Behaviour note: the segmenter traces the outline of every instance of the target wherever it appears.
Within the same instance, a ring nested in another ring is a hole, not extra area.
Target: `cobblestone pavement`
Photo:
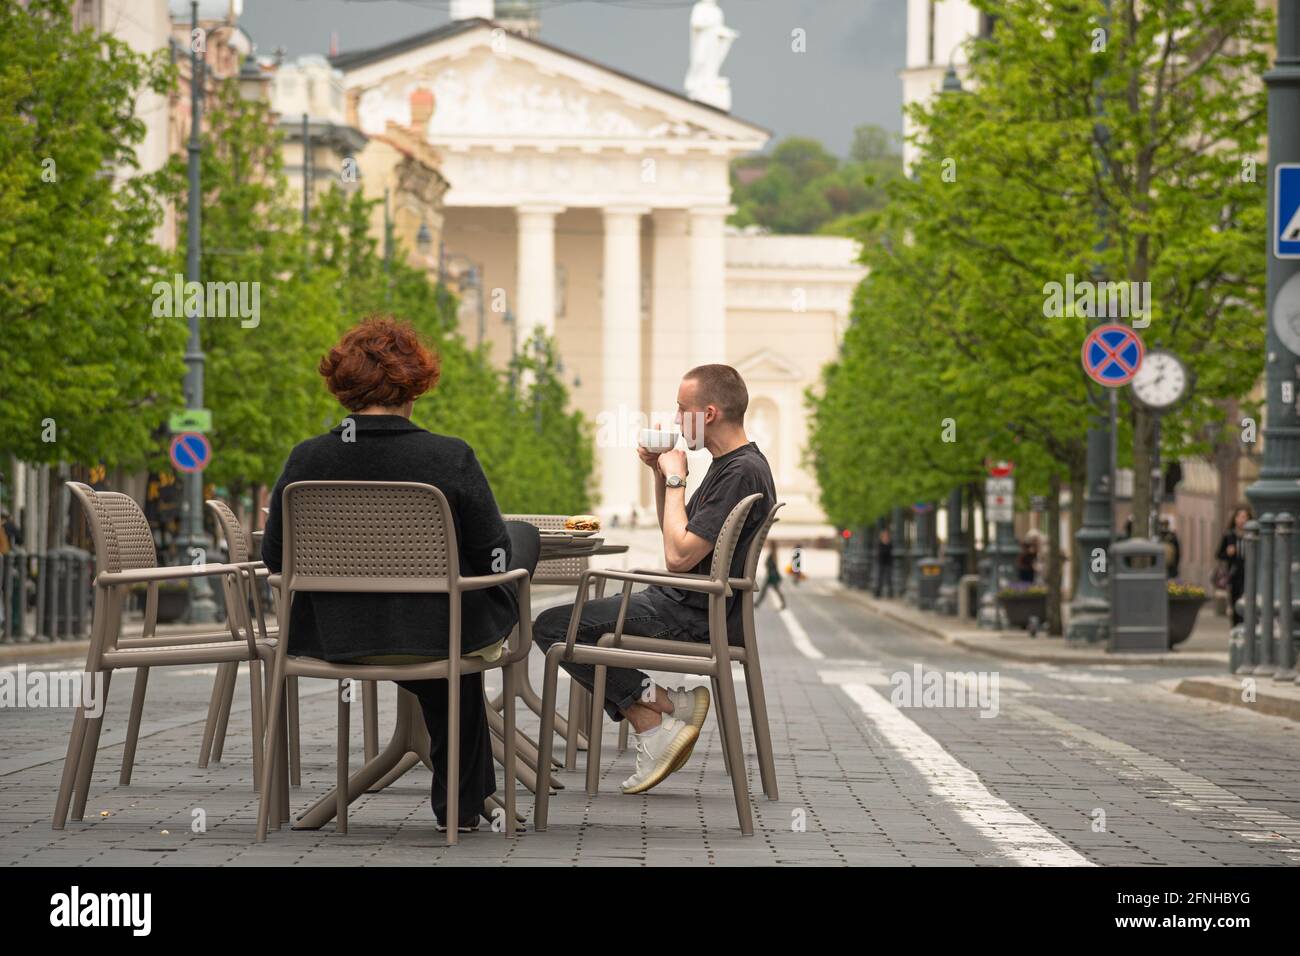
[[[486,828],[448,849],[432,826],[427,771],[419,766],[385,792],[365,796],[351,808],[349,833],[274,830],[265,845],[253,844],[256,803],[252,792],[246,680],[240,686],[223,761],[203,771],[195,761],[215,667],[176,668],[152,673],[135,773],[129,788],[116,783],[132,683],[129,673],[116,676],[85,821],[56,833],[48,826],[72,712],[48,708],[0,708],[0,865],[540,865],[773,864],[940,865],[1289,864],[1300,854],[1300,771],[1297,767],[1296,723],[1170,693],[1167,682],[1188,671],[1157,667],[1012,663],[971,653],[870,613],[828,580],[810,579],[798,588],[786,583],[789,610],[761,607],[758,617],[780,788],[777,802],[762,796],[749,730],[744,739],[756,824],[755,837],[741,838],[712,717],[687,767],[649,794],[628,798],[616,790],[632,764],[608,724],[600,796],[586,798],[580,772],[561,772],[547,833],[524,832],[511,842]],[[303,681],[303,787],[290,795],[296,812],[332,785],[335,724],[331,684]],[[386,736],[394,702],[390,684],[381,707],[381,732]],[[354,715],[353,767],[361,764],[360,712]],[[28,669],[76,668],[82,662],[45,660]],[[533,654],[534,684],[540,686],[540,655]],[[531,796],[521,791],[520,808],[531,811]]]

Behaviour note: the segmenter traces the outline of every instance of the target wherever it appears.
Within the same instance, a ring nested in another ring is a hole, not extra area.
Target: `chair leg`
[[[740,745],[740,734],[736,695],[729,662],[725,657],[716,681],[719,691],[719,714],[724,726],[724,745],[729,757],[729,763],[739,822],[742,835],[753,836],[753,826],[745,767]]]
[[[584,710],[585,698],[589,696],[585,688],[575,680],[570,679],[568,715],[567,721],[569,727],[574,728],[588,725],[583,718],[586,711]],[[566,739],[564,765],[565,770],[575,770],[578,748],[578,733],[570,733]]]
[[[208,768],[224,689],[224,678],[229,664],[220,664],[218,668],[210,697],[208,712],[201,741],[198,765],[201,768]]]
[[[549,807],[551,764],[554,739],[556,694],[558,681],[559,659],[564,650],[564,645],[555,643],[545,656],[541,721],[538,740],[539,754],[534,809],[534,831],[543,832],[547,829],[547,819]]]
[[[747,657],[744,667],[746,687],[759,762],[760,775],[765,795],[772,800],[778,800],[778,788],[776,776],[772,743],[760,668],[756,656],[751,653]]]
[[[103,700],[99,717],[86,719],[85,735],[79,760],[72,810],[73,821],[82,821],[88,796],[89,784],[97,754],[99,739],[106,711],[109,688],[112,671],[104,671]]]
[[[255,840],[260,843],[265,842],[269,826],[273,801],[278,799],[275,783],[281,763],[280,749],[278,745],[278,737],[283,731],[283,702],[285,694],[284,687],[285,680],[282,661],[277,659],[271,670],[270,702],[268,708],[267,745],[260,786],[260,795]]]
[[[287,687],[289,765],[289,776],[291,785],[296,787],[301,785],[301,762],[298,677],[293,676],[288,678]]]
[[[379,751],[378,744],[378,684],[374,681],[363,681],[362,685],[364,760],[368,762],[376,757]]]
[[[351,703],[348,698],[351,688],[350,683],[340,680],[338,684],[337,719],[337,765],[335,830],[341,834],[347,834],[347,820],[349,788],[349,772],[348,759]]]
[[[260,792],[260,784],[264,761],[265,723],[262,672],[262,662],[257,659],[252,659],[249,666],[252,733],[253,777],[254,792]]]
[[[132,703],[118,784],[125,786],[130,785],[149,673],[149,667],[137,668],[132,698]]]
[[[503,704],[504,738],[503,742],[505,758],[504,765],[505,811],[505,836],[512,839],[516,833],[516,798],[517,792],[516,769],[516,742],[517,664],[507,664],[503,671],[504,697]]]
[[[234,696],[238,679],[238,662],[223,665],[226,669],[222,691],[223,695],[217,717],[217,721],[213,739],[211,760],[220,762],[223,754],[230,714],[233,706]]]
[[[716,719],[722,751],[725,772],[730,777],[732,773],[730,757],[730,751],[727,744],[727,730],[722,717],[721,703],[717,704],[716,711]],[[713,700],[717,702],[721,701],[718,679],[713,677],[712,684]]]
[[[276,829],[281,828],[290,818],[290,803],[289,798],[290,780],[289,776],[290,754],[287,729],[289,720],[286,700],[282,704],[282,708],[285,712],[282,718],[282,730],[276,743],[280,751],[280,764],[281,770],[277,777],[278,792],[279,796],[277,806]]]
[[[621,754],[627,750],[629,734],[629,728],[628,721],[624,720],[619,723],[618,750]]]
[[[79,705],[76,710],[70,734],[65,762],[57,797],[51,829],[60,830],[64,828],[71,799],[86,728],[85,706]]]
[[[460,680],[458,674],[448,674],[448,726],[447,759],[446,842],[449,847],[459,843],[459,808],[460,712]],[[459,623],[453,623],[453,627],[457,627]]]
[[[588,733],[586,791],[589,796],[594,796],[598,793],[601,755],[601,741],[603,730],[604,715],[603,703],[605,696],[607,669],[603,666],[596,666],[591,694],[592,700]]]

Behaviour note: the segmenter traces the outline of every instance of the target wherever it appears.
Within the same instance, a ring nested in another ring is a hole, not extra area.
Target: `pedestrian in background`
[[[893,553],[891,536],[888,529],[882,529],[878,539],[876,560],[877,576],[875,591],[875,597],[881,598],[883,589],[887,587],[890,599],[894,597],[893,577],[892,573]]]
[[[788,570],[794,584],[798,586],[805,576],[802,570],[802,543],[796,543],[793,548],[791,560]]]
[[[1243,547],[1244,526],[1252,517],[1250,507],[1240,506],[1234,510],[1230,523],[1221,540],[1216,556],[1221,563],[1215,574],[1214,587],[1229,590],[1229,607],[1233,626],[1242,623],[1242,617],[1238,610],[1237,603],[1244,593],[1245,579],[1245,567]]]
[[[1168,516],[1161,516],[1160,521],[1159,539],[1164,546],[1166,558],[1167,577],[1172,580],[1178,577],[1181,559],[1181,546],[1177,535],[1173,528],[1172,519]]]
[[[781,601],[781,610],[785,609],[787,602],[780,588],[781,575],[779,567],[776,543],[771,541],[767,554],[766,563],[766,579],[755,601],[755,607],[760,606],[769,588],[773,589]]]
[[[1038,553],[1036,539],[1027,536],[1022,542],[1016,562],[1017,580],[1024,583],[1033,583],[1036,575],[1036,564]]]

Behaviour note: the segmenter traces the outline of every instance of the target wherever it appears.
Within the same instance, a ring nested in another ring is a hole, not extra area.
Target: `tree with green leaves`
[[[840,523],[860,523],[917,497],[937,479],[952,482],[988,457],[1015,457],[1021,492],[1052,490],[1068,477],[1079,525],[1087,416],[1101,394],[1079,368],[1080,343],[1099,318],[1095,309],[1051,314],[1049,284],[1066,280],[1150,282],[1152,314],[1146,341],[1178,350],[1198,378],[1197,394],[1167,422],[1162,438],[1167,455],[1202,453],[1204,425],[1222,416],[1222,401],[1246,394],[1261,370],[1263,186],[1242,175],[1243,161],[1258,155],[1264,108],[1256,79],[1262,71],[1268,21],[1251,0],[1202,0],[1176,4],[1116,3],[1109,23],[1101,0],[1014,0],[996,5],[979,0],[976,5],[998,16],[992,36],[973,44],[967,93],[942,95],[914,109],[919,154],[910,179],[892,183],[887,209],[861,222],[871,274],[862,287],[841,357],[824,373],[821,393],[809,395],[815,417],[810,450],[828,512]],[[1120,446],[1142,475],[1150,450],[1149,417],[1125,397]],[[941,450],[940,418],[956,422],[957,440]],[[947,471],[954,455],[965,465]]]
[[[826,233],[847,234],[863,213],[881,208],[886,198],[884,184],[898,177],[900,158],[888,134],[875,125],[858,126],[847,161],[841,161],[816,140],[793,136],[777,144],[771,154],[736,159],[732,167],[732,192],[737,211],[730,221],[738,226],[759,225],[775,233],[788,234]]]
[[[139,465],[156,453],[155,427],[181,404],[185,322],[151,314],[151,286],[165,275],[164,256],[153,238],[163,216],[154,177],[141,175],[134,151],[146,134],[133,106],[143,90],[165,91],[170,72],[162,55],[143,57],[117,38],[74,28],[66,0],[33,0],[28,4],[0,3],[0,262],[0,460],[10,455],[35,463],[94,463]]]

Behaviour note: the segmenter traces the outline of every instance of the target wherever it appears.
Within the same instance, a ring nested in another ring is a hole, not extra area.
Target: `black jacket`
[[[269,569],[278,572],[282,566],[282,492],[287,485],[302,480],[353,480],[422,482],[435,486],[446,495],[455,523],[461,575],[493,574],[493,553],[501,548],[506,566],[511,558],[511,543],[494,496],[471,446],[458,438],[429,433],[399,415],[354,415],[355,441],[343,442],[343,426],[299,444],[292,451],[272,494],[270,516],[263,540],[262,557]],[[289,653],[335,661],[360,656],[396,654],[447,655],[449,604],[446,594],[406,595],[300,592],[293,597]],[[462,654],[477,650],[509,635],[519,614],[513,589],[498,587],[464,593],[462,600]]]
[[[1230,528],[1222,537],[1216,555],[1217,559],[1227,563],[1230,579],[1234,582],[1236,591],[1244,589],[1245,565],[1243,550],[1244,544],[1243,538],[1236,534],[1235,528]],[[1227,552],[1229,545],[1234,548],[1235,553],[1230,556]]]

